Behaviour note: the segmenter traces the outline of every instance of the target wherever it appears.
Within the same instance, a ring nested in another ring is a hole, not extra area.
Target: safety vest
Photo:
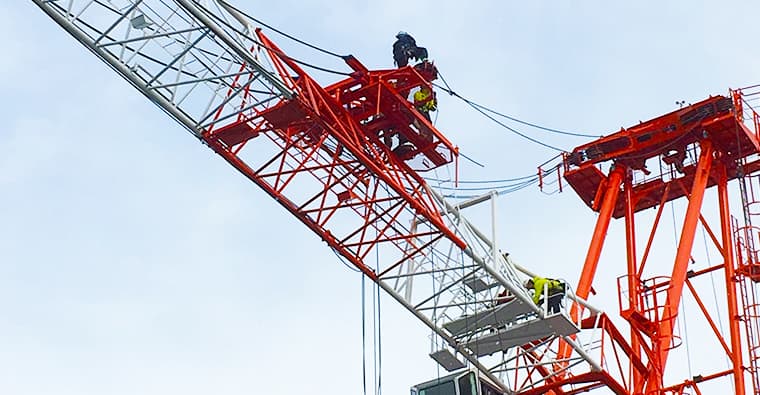
[[[435,94],[431,90],[427,89],[422,89],[414,93],[414,105],[418,110],[427,112],[431,111],[435,111],[437,107],[437,102],[435,98]]]
[[[548,286],[548,295],[552,295],[566,292],[565,291],[565,284],[561,281],[553,279],[549,279],[537,276],[533,278],[534,291],[533,298],[534,303],[538,304],[540,299],[544,296],[544,288]]]

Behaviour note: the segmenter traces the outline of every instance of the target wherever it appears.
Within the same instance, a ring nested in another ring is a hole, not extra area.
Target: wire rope
[[[377,394],[382,395],[382,351],[381,320],[381,316],[380,287],[376,283],[377,301],[377,347],[376,351],[377,355]]]
[[[558,129],[545,127],[534,123],[522,120],[495,110],[475,102],[459,94],[453,90],[446,80],[440,72],[438,74],[445,86],[442,86],[434,83],[433,85],[440,89],[461,100],[475,109],[497,122],[484,112],[487,112],[502,117],[521,124],[549,132],[565,135],[578,137],[597,138],[602,137],[598,135],[583,134],[574,132],[563,131]]]
[[[350,73],[330,69],[315,65],[298,59],[285,54],[281,51],[273,48],[268,47],[255,38],[233,26],[228,22],[209,10],[203,6],[198,4],[207,14],[217,21],[238,34],[255,43],[263,48],[276,53],[280,56],[306,67],[325,72],[345,76],[350,76]]]
[[[351,55],[341,55],[337,53],[320,47],[298,38],[282,31],[256,18],[234,6],[230,4],[225,0],[217,0],[220,2],[234,10],[249,19],[281,35],[308,47],[321,52],[338,58],[345,59]]]
[[[453,95],[461,100],[467,104],[487,118],[504,128],[513,133],[525,139],[534,143],[553,150],[560,152],[565,152],[565,150],[551,145],[538,140],[524,134],[509,126],[497,119],[492,116],[482,109],[478,107],[471,101],[459,95],[452,91],[447,92]],[[433,85],[445,90],[446,89],[437,84]]]
[[[362,308],[361,306],[362,322],[362,368],[363,390],[363,394],[367,395],[366,365],[366,315],[365,276],[361,275],[361,300]]]
[[[709,274],[714,298],[719,332],[722,337],[724,337],[724,329],[722,320],[722,316],[720,313],[720,306],[718,301],[718,297],[714,277],[714,273],[711,271]],[[708,267],[712,267],[710,255],[708,249],[708,245],[706,232],[703,226],[702,231],[703,241],[707,263]],[[730,368],[731,364],[730,358],[726,357],[726,364],[727,368]]]
[[[444,190],[472,191],[479,191],[499,189],[507,189],[513,187],[520,186],[526,183],[531,183],[538,180],[538,176],[534,176],[533,178],[514,183],[515,184],[499,185],[489,185],[482,187],[470,187],[466,188],[460,187],[456,187],[440,186],[437,188]]]

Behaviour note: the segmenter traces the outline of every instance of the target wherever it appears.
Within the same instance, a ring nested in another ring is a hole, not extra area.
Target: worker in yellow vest
[[[544,304],[543,296],[548,295],[548,309],[549,314],[559,313],[562,306],[561,304],[565,294],[565,283],[559,280],[552,279],[536,276],[531,279],[527,279],[523,284],[526,289],[534,291],[532,298],[534,303],[540,306]]]
[[[426,86],[422,86],[418,91],[414,93],[414,105],[417,110],[431,123],[431,117],[429,113],[432,111],[436,111],[437,107],[437,101],[434,93],[430,87]]]
[[[414,149],[426,150],[433,141],[433,135],[428,127],[423,127],[421,123],[416,119],[412,120],[414,126],[418,131],[421,138],[425,143],[420,147],[415,147],[404,135],[398,134],[399,145],[392,150],[396,155],[404,160],[410,159],[413,155]],[[413,96],[414,102],[414,107],[430,122],[432,122],[429,112],[437,110],[437,103],[434,92],[427,86],[422,86],[419,90],[415,92]]]

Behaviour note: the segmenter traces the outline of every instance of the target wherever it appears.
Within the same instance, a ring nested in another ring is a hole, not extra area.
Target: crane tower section
[[[729,96],[714,96],[575,148],[572,152],[564,154],[558,167],[565,180],[588,206],[599,214],[576,289],[579,297],[586,298],[590,293],[611,218],[625,218],[626,255],[617,262],[626,262],[625,273],[618,280],[620,316],[629,324],[631,359],[646,365],[646,370],[631,369],[623,386],[629,394],[676,394],[703,389],[707,382],[725,377],[724,389],[731,385],[736,394],[760,393],[758,378],[758,322],[756,285],[758,279],[757,228],[751,224],[752,211],[749,207],[756,199],[749,199],[749,175],[760,169],[760,119],[747,98],[758,94],[758,86],[730,91]],[[678,332],[678,321],[693,329],[679,311],[686,297],[699,307],[700,318],[689,317],[705,327],[713,338],[700,343],[700,353],[725,356],[729,368],[704,372],[675,383],[672,371],[679,365],[667,360],[671,352],[684,342]],[[665,264],[650,263],[650,256],[665,203],[680,198],[688,200],[674,252],[672,241],[666,246],[673,254]],[[701,277],[722,273],[725,300],[721,303],[729,318],[727,332],[720,330],[720,311],[709,311],[704,299],[715,294],[700,290]],[[700,224],[720,257],[720,264],[695,262],[692,253],[697,229]],[[730,180],[738,180],[742,196],[742,220],[731,216],[728,186]],[[711,206],[705,192],[712,187],[717,187],[716,205]],[[652,220],[648,230],[636,218]],[[644,216],[641,211],[656,208],[655,215]],[[716,347],[712,354],[708,347]]]

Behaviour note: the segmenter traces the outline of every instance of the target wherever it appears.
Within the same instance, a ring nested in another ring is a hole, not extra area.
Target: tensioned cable
[[[566,151],[530,137],[514,129],[494,118],[485,111],[487,111],[517,122],[551,132],[582,137],[599,137],[570,132],[566,132],[555,129],[545,127],[517,119],[495,111],[465,98],[453,91],[440,73],[439,75],[448,88],[441,87],[437,84],[433,84],[459,98],[485,116],[510,131],[532,142],[557,151],[563,152]],[[350,73],[342,72],[321,67],[288,56],[279,51],[267,47],[260,43],[255,39],[240,31],[230,24],[213,13],[208,13],[229,28],[267,49],[275,52],[301,65],[321,71],[350,77]],[[233,9],[248,18],[271,29],[276,32],[309,47],[327,54],[344,59],[344,56],[322,48],[299,39],[272,27],[221,0]],[[484,166],[466,155],[461,155],[466,159],[484,168]]]
[[[201,5],[197,4],[200,7],[210,16],[228,28],[233,30],[238,34],[250,40],[263,48],[276,53],[281,56],[301,65],[307,67],[317,70],[329,73],[346,76],[350,76],[350,73],[329,69],[311,64],[285,54],[281,51],[269,47],[260,42],[255,38],[241,31],[222,18]]]
[[[498,112],[474,102],[459,95],[451,89],[444,77],[441,74],[441,78],[447,88],[441,88],[464,101],[485,116],[511,131],[533,142],[558,151],[565,151],[529,137],[500,122],[484,112],[485,111],[492,113],[525,125],[552,132],[562,134],[583,137],[597,137],[597,136],[568,132],[545,127],[518,119]],[[347,55],[341,55],[312,44],[284,32],[252,16],[236,7],[231,5],[223,0],[220,1],[245,17],[282,35],[290,39],[326,54],[340,58],[345,59]],[[208,13],[222,24],[261,46],[269,50],[276,52],[282,56],[302,65],[325,72],[348,76],[351,73],[346,73],[317,66],[286,55],[281,52],[267,47],[254,38],[240,31],[223,19],[212,13]],[[485,166],[466,155],[460,153],[464,158],[481,167]],[[519,190],[528,185],[514,186],[511,185],[504,188],[509,188],[518,187]],[[500,191],[504,193],[508,191]]]
[[[541,179],[537,175],[529,179],[511,184],[496,186],[498,185],[493,185],[485,187],[463,188],[449,187],[440,185],[440,183],[432,188],[444,191],[450,191],[450,193],[442,193],[443,196],[447,198],[468,199],[482,196],[482,193],[476,194],[469,194],[463,195],[457,192],[461,192],[494,191],[497,195],[501,196],[521,190],[537,183]]]
[[[508,119],[518,123],[554,133],[579,137],[600,137],[598,136],[564,131],[546,127],[518,119],[496,111],[465,98],[453,91],[445,80],[443,76],[438,73],[447,88],[442,87],[436,84],[433,84],[462,100],[482,114],[503,127],[522,137],[542,146],[562,152],[563,150],[532,138],[510,127],[495,119],[485,112],[489,112]],[[341,55],[300,39],[275,28],[222,0],[218,0],[247,18],[280,34],[303,45],[307,46],[313,49],[338,58],[345,59],[348,55]],[[317,66],[288,56],[276,50],[281,55],[301,65],[325,72],[347,76],[351,74]],[[209,13],[216,19],[228,27],[265,48],[274,50],[263,45],[251,37],[241,32],[231,25],[214,14],[215,13]],[[464,158],[484,168],[484,166],[466,155],[462,154]]]
[[[714,272],[710,271],[709,275],[710,277],[715,305],[718,324],[720,336],[724,336],[724,329],[720,312],[720,306],[718,301],[718,297],[716,288],[714,276]],[[704,227],[702,227],[703,242],[705,250],[706,259],[707,261],[708,267],[712,267],[710,255],[708,248],[707,236]],[[727,368],[730,368],[731,362],[730,358],[726,357],[726,364]]]
[[[510,188],[506,188],[502,190],[497,190],[496,194],[500,196],[519,191],[519,190],[524,189],[538,182],[538,179],[534,180],[531,180],[522,184]],[[447,198],[464,199],[470,199],[478,197],[483,194],[473,195],[445,194],[443,196]]]
[[[558,148],[540,141],[524,134],[505,124],[492,116],[479,107],[475,106],[473,102],[461,96],[452,90],[441,86],[438,84],[432,84],[435,86],[458,98],[463,101],[469,105],[474,109],[483,115],[499,125],[515,134],[536,144],[561,152],[565,152],[565,150]],[[441,79],[445,82],[445,81],[441,75]]]
[[[472,163],[482,168],[486,166],[471,158],[462,152],[461,151],[457,154]],[[435,114],[432,124],[437,127],[437,121],[439,113],[440,112],[436,111]]]
[[[507,179],[493,180],[459,180],[458,183],[461,184],[490,184],[508,182],[519,181],[528,179],[532,178],[536,176],[535,174],[531,174],[531,175],[514,178]],[[449,179],[446,180],[433,178],[423,177],[424,180],[431,182],[453,182],[453,180]]]
[[[466,99],[470,104],[483,110],[518,123],[549,132],[565,135],[578,137],[599,138],[603,136],[565,131],[553,128],[543,126],[530,122],[519,119],[492,109],[483,105],[473,102],[472,100]],[[445,80],[443,76],[438,73],[447,88],[439,87],[451,95],[452,95],[464,100],[465,98],[453,91],[450,86]]]
[[[290,39],[320,52],[343,59],[344,59],[351,55],[341,55],[331,51],[312,44],[291,35],[271,26],[239,9],[233,6],[224,0],[216,0],[238,12],[247,18],[279,34]]]
[[[524,125],[532,127],[549,132],[565,135],[579,137],[598,138],[603,136],[565,131],[553,128],[543,126],[530,122],[522,120],[495,110],[475,102],[460,95],[452,89],[440,72],[438,74],[445,86],[445,88],[437,84],[433,84],[437,87],[473,106],[496,115]]]
[[[459,155],[466,159],[472,163],[480,167],[484,168],[486,166],[478,162],[461,152],[459,152]]]
[[[539,176],[534,176],[536,177],[531,179],[518,182],[513,184],[509,184],[497,186],[470,187],[466,188],[454,187],[440,186],[435,187],[443,190],[470,191],[480,191],[498,189],[505,189],[513,187],[520,186],[526,183],[531,183],[537,180]]]
[[[569,132],[551,128],[546,127],[529,122],[525,121],[519,119],[494,110],[474,102],[472,104],[486,111],[505,118],[524,125],[532,127],[549,132],[565,135],[577,137],[600,138],[604,136],[599,135],[595,135],[585,134],[574,132]]]
[[[218,0],[222,3],[251,20],[281,35],[308,47],[323,53],[342,59],[346,59],[349,55],[342,55],[310,43],[284,32],[256,18],[223,0]],[[551,132],[566,135],[581,137],[602,137],[600,136],[583,134],[572,132],[568,132],[546,127],[518,119],[491,109],[469,100],[464,100],[469,104],[483,110],[511,120],[518,123]],[[305,66],[326,72],[350,76],[350,73],[345,73],[327,69],[306,63],[293,58],[287,57],[290,59]],[[461,156],[471,162],[481,167],[486,167],[465,154],[460,153]],[[447,91],[451,94],[464,99],[449,88]],[[442,75],[441,80],[448,86]]]

